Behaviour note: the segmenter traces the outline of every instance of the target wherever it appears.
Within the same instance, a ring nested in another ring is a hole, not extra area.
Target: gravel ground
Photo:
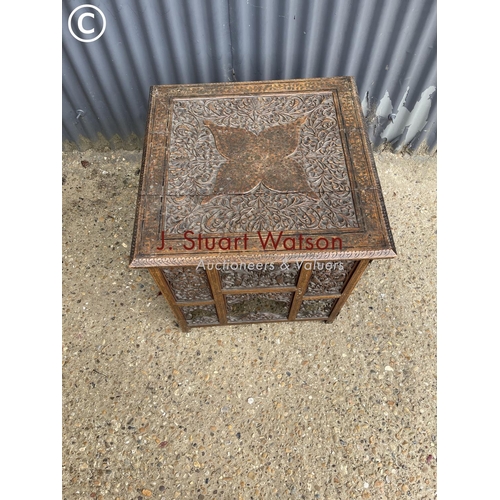
[[[375,156],[399,258],[372,262],[334,323],[308,322],[201,328],[184,334],[176,327],[172,313],[146,270],[129,270],[128,263],[142,153],[126,151],[104,152],[63,152],[63,499],[87,498],[120,500],[163,499],[435,499],[436,490],[436,158],[427,156],[399,156],[384,152]]]

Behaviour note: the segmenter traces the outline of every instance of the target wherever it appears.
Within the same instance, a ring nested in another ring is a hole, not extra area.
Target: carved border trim
[[[131,262],[130,267],[135,268],[160,267],[173,266],[197,266],[202,260],[204,264],[243,263],[263,263],[268,262],[279,263],[285,261],[289,263],[312,261],[362,260],[369,259],[374,259],[393,258],[397,254],[391,249],[385,249],[383,250],[372,250],[333,252],[310,253],[285,253],[269,252],[249,255],[241,254],[237,255],[233,254],[200,254],[181,257],[167,257],[163,256],[151,257],[137,257]]]

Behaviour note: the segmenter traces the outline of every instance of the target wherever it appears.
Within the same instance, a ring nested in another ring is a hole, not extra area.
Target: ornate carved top
[[[356,86],[352,77],[319,79],[162,86],[152,87],[131,256],[131,267],[151,267],[177,265],[198,265],[201,255],[207,262],[240,261],[278,262],[283,257],[294,260],[306,254],[310,260],[329,260],[350,259],[352,255],[361,255],[365,258],[390,258],[396,255],[374,162],[364,124]],[[200,236],[240,238],[240,247],[224,251],[186,247],[184,237],[189,230],[193,240]],[[257,233],[278,235],[282,231],[282,240],[293,237],[299,243],[263,249]],[[332,238],[341,238],[342,249],[325,246]]]
[[[290,123],[271,127],[257,134],[241,128],[225,127],[207,121],[203,122],[211,131],[214,137],[217,150],[228,160],[218,168],[212,194],[205,196],[202,203],[209,201],[215,196],[229,194],[246,194],[261,183],[271,190],[282,192],[298,192],[303,193],[312,198],[318,199],[318,194],[313,192],[308,184],[304,169],[290,157],[297,149],[300,137],[300,128],[306,118],[302,117]]]
[[[182,233],[188,228],[196,232],[212,233],[221,231],[244,232],[259,230],[299,230],[319,228],[358,227],[332,92],[302,94],[180,99],[173,99],[171,134],[168,158],[167,193],[165,200],[165,232]]]

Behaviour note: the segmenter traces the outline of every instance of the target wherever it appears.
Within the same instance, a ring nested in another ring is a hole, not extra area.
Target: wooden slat
[[[225,288],[221,290],[222,293],[227,295],[250,294],[273,293],[291,293],[296,291],[298,287],[264,287],[260,288],[241,288],[229,289]]]
[[[151,275],[160,289],[160,290],[172,309],[173,312],[183,332],[189,332],[189,327],[181,310],[176,303],[175,298],[161,269],[157,268],[148,268]]]
[[[190,325],[190,329],[195,328],[201,328],[216,327],[220,326],[220,323],[201,323],[199,324],[194,324]]]
[[[176,302],[179,307],[199,306],[210,305],[214,305],[216,301],[212,300],[199,300],[197,301],[178,301]]]
[[[303,321],[301,322],[310,321],[325,321],[329,318],[322,316],[324,317],[320,317],[302,318],[296,318],[295,321]]]
[[[219,317],[219,322],[222,326],[227,324],[227,313],[225,299],[222,293],[221,283],[219,273],[216,269],[206,269],[206,273],[208,278],[214,299],[218,317]]]
[[[302,266],[297,285],[297,289],[294,295],[293,301],[290,310],[288,318],[289,322],[295,320],[298,311],[302,302],[305,293],[307,289],[312,272],[312,265],[308,270],[306,265]]]
[[[331,323],[338,315],[341,309],[347,300],[350,294],[366,269],[371,260],[361,260],[356,267],[351,276],[348,282],[344,288],[342,295],[337,301],[326,323]]]
[[[332,299],[340,298],[342,294],[326,294],[322,295],[308,295],[303,297],[303,301],[310,300]]]
[[[243,325],[268,323],[288,322],[288,318],[281,318],[279,319],[275,319],[253,320],[231,321],[228,322],[228,325]]]

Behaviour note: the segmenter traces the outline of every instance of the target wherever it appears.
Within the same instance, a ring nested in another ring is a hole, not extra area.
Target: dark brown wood
[[[318,321],[327,322],[327,318],[323,316],[319,317],[315,317],[301,318],[297,318],[294,320],[300,322],[309,321]]]
[[[177,305],[173,294],[161,270],[157,268],[149,268],[149,271],[163,295],[166,299],[170,306],[178,322],[181,329],[185,332],[189,331],[189,328],[183,314]]]
[[[192,327],[292,320],[333,319],[338,314],[369,260],[397,256],[355,83],[351,76],[297,80],[154,86],[151,91],[130,263],[131,268],[149,268],[184,331]]]
[[[207,274],[215,301],[216,308],[219,319],[219,323],[223,325],[227,324],[227,314],[226,309],[225,298],[221,290],[221,286],[219,274],[217,270],[213,269],[214,270],[206,270]]]
[[[249,325],[253,324],[272,323],[279,323],[288,322],[290,321],[286,318],[282,319],[269,319],[263,320],[243,321],[239,321],[229,322],[228,325]]]
[[[258,293],[262,293],[285,292],[295,292],[297,288],[295,287],[263,287],[261,288],[254,288],[242,289],[238,288],[236,289],[223,289],[220,291],[224,294],[239,294]]]
[[[289,321],[295,320],[302,301],[307,289],[312,272],[312,269],[308,269],[304,266],[303,266],[300,273],[299,279],[297,285],[297,289],[295,293],[293,302],[288,317]]]
[[[323,295],[309,296],[305,295],[303,298],[303,301],[318,300],[323,299],[336,298],[340,298],[341,296],[341,294],[325,294]]]
[[[345,287],[341,297],[338,300],[329,317],[327,321],[329,323],[333,322],[340,312],[341,309],[347,300],[352,291],[371,261],[369,260],[363,260],[358,263],[347,284]]]

